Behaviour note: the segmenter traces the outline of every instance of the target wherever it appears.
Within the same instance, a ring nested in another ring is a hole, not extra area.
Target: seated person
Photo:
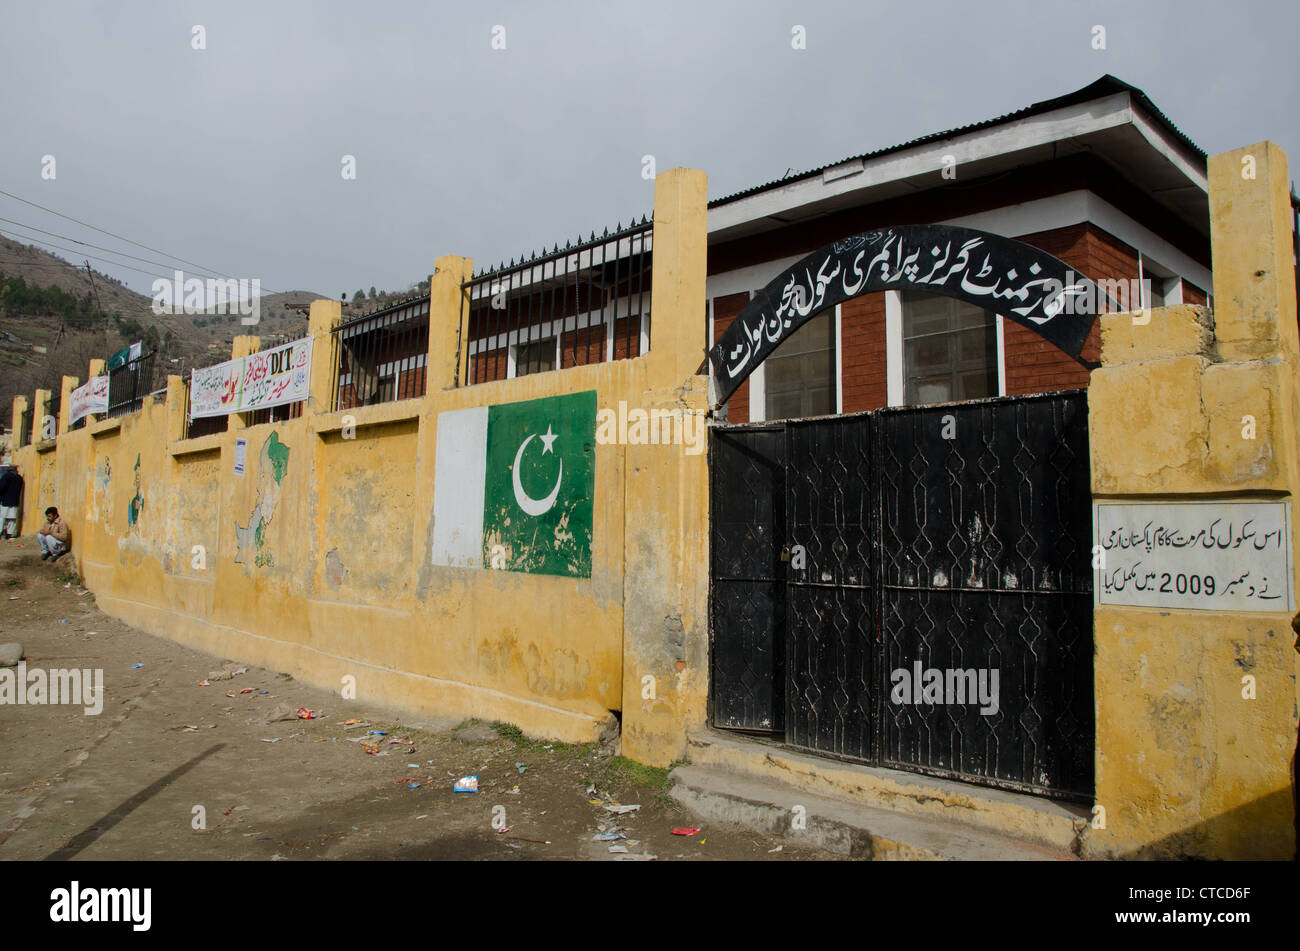
[[[43,551],[42,560],[53,558],[54,562],[68,551],[70,539],[70,534],[56,507],[52,506],[45,510],[47,525],[42,527],[38,532],[38,541]]]

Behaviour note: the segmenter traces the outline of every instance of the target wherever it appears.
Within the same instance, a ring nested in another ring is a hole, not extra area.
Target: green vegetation
[[[132,317],[123,318],[118,315],[114,315],[113,319],[123,339],[131,341],[138,340],[142,342],[145,353],[158,348],[160,339],[158,330],[156,326],[145,327]]]
[[[499,721],[495,721],[490,724],[500,737],[511,742],[521,750],[529,752],[564,753],[577,752],[584,756],[597,749],[597,744],[578,745],[565,743],[557,740],[540,741],[529,738],[516,726]]]
[[[670,786],[669,776],[670,768],[662,768],[649,766],[622,756],[616,756],[611,759],[607,767],[607,781],[621,781],[665,792]]]
[[[22,314],[30,316],[46,316],[59,317],[72,326],[80,328],[93,327],[100,319],[100,314],[89,291],[81,298],[55,287],[30,284],[22,277],[7,277],[0,271],[0,312],[7,314]]]

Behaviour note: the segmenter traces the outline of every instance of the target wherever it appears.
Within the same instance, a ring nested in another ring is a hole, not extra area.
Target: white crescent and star
[[[553,507],[558,496],[563,477],[563,461],[561,457],[556,483],[550,493],[542,499],[534,499],[524,491],[520,477],[520,465],[524,452],[533,438],[538,437],[543,444],[543,454],[554,452],[553,444],[559,435],[552,432],[552,428],[549,424],[545,435],[529,434],[518,448],[513,467],[513,487],[516,502],[525,513],[535,517],[546,513]]]

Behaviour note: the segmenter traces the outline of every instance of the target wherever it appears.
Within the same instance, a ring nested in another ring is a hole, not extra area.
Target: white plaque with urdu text
[[[1094,502],[1094,599],[1096,604],[1205,610],[1291,613],[1296,609],[1292,579],[1292,541],[1289,502],[1200,501],[1136,503]]]

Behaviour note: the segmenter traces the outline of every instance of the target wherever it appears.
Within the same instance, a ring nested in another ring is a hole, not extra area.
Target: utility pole
[[[107,318],[102,309],[102,302],[100,299],[93,275],[93,271],[87,258],[84,262],[86,267],[97,306],[103,322],[101,325],[102,329],[107,330],[106,324]]]

